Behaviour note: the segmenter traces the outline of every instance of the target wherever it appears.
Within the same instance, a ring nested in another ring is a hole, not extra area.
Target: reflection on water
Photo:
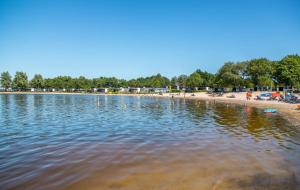
[[[261,110],[229,104],[218,104],[207,101],[161,99],[141,97],[65,95],[0,95],[0,185],[1,189],[136,189],[271,189],[299,189],[300,173],[300,137],[299,126],[292,125],[279,115],[265,115]]]

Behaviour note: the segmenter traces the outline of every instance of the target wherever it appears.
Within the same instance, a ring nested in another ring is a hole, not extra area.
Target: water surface
[[[214,103],[207,101],[137,97],[110,96],[66,95],[0,95],[0,189],[32,190],[37,189],[49,190],[66,189],[131,189],[193,189],[197,190],[222,189],[299,189],[300,175],[300,137],[299,126],[295,126],[279,115],[266,115],[260,110],[249,107]]]

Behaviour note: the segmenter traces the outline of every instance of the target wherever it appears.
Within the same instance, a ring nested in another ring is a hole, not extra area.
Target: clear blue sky
[[[212,72],[216,72],[225,61],[237,61],[260,57],[266,57],[273,60],[279,59],[288,54],[300,53],[300,0],[236,0],[232,1],[196,0],[101,0],[38,0],[32,1],[0,0],[0,72],[9,70],[13,75],[15,71],[26,71],[31,78],[34,73],[40,73],[47,77],[62,75],[95,77],[102,76],[114,76],[126,79],[160,73],[168,77],[180,74],[189,74],[198,68]]]

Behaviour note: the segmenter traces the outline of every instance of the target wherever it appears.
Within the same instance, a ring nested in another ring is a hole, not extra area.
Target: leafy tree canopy
[[[216,82],[218,85],[219,86],[227,87],[242,86],[244,85],[244,80],[242,75],[244,67],[240,64],[236,64],[232,62],[227,62],[222,66],[216,75]]]
[[[16,72],[13,82],[13,87],[21,90],[26,90],[24,89],[28,88],[28,78],[26,73],[22,72]]]
[[[203,80],[201,76],[198,72],[195,72],[191,74],[187,79],[187,86],[192,87],[201,87],[203,83]]]
[[[287,86],[298,86],[300,82],[300,56],[296,55],[289,55],[285,57],[280,61],[276,63],[276,77],[279,83],[285,84]]]
[[[77,78],[73,78],[69,76],[61,76],[43,79],[42,75],[35,75],[29,85],[26,73],[17,71],[12,82],[11,75],[7,72],[2,72],[0,82],[2,87],[6,89],[12,87],[23,90],[29,87],[40,88],[73,89],[78,89],[105,88],[134,87],[163,87],[170,86],[174,88],[178,86],[183,87],[202,87],[206,86],[211,87],[238,87],[245,86],[251,88],[257,86],[264,87],[276,85],[277,86],[284,86],[300,87],[300,56],[296,55],[289,55],[278,61],[271,61],[265,58],[253,59],[248,61],[236,62],[227,62],[214,74],[199,69],[188,76],[183,74],[178,76],[174,76],[171,80],[159,74],[146,77],[141,77],[129,80],[119,79],[115,77],[100,77],[92,79],[88,79],[83,76]]]
[[[267,81],[271,81],[274,72],[274,68],[272,62],[265,58],[259,58],[261,59],[256,59],[250,60],[247,66],[247,71],[246,71],[248,75],[251,79],[255,85],[260,85],[263,77],[264,79],[262,80]]]
[[[44,88],[44,80],[42,76],[43,75],[37,74],[36,74],[30,82],[30,86],[34,88]]]
[[[11,87],[12,83],[12,79],[10,74],[8,73],[10,72],[4,72],[2,73],[1,74],[1,79],[0,83],[1,81],[1,86],[6,90]]]

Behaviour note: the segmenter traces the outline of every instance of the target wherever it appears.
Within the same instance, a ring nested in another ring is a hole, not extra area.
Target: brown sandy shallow
[[[58,92],[0,92],[0,94],[55,94],[78,95],[90,95],[113,96],[140,96],[144,97],[165,98],[180,98],[185,99],[204,100],[208,100],[223,103],[230,103],[259,108],[259,109],[270,108],[276,108],[279,114],[283,116],[290,122],[296,125],[300,125],[300,111],[297,107],[297,104],[291,104],[275,101],[260,101],[252,99],[250,100],[246,100],[246,92],[234,93],[229,93],[225,94],[221,97],[211,97],[208,93],[204,92],[192,93],[165,93],[161,95],[157,94],[110,94],[88,93],[80,93]],[[254,92],[252,97],[256,97],[259,93],[260,94],[265,92]],[[235,98],[229,98],[230,95],[235,95]]]

